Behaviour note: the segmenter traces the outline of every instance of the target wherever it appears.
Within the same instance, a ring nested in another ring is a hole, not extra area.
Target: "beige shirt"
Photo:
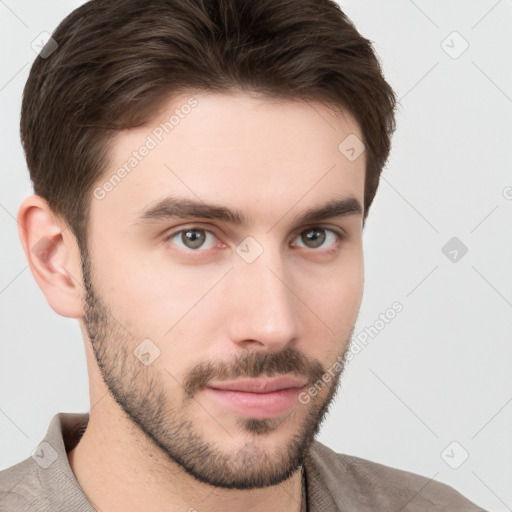
[[[311,447],[305,461],[306,499],[308,512],[365,512],[369,511],[396,512],[424,512],[428,511],[463,512],[485,511],[469,501],[451,487],[428,478],[355,457],[339,454],[316,440]],[[87,425],[89,414],[59,413],[53,417],[46,435],[31,456],[19,463],[0,472],[0,512],[96,512],[76,480],[68,461],[67,454],[77,444]]]

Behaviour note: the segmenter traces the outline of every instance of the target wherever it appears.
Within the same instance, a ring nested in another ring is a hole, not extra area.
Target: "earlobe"
[[[51,308],[60,315],[71,318],[83,318],[83,310],[82,303],[83,289],[79,253],[75,239],[64,221],[52,211],[47,202],[41,196],[33,195],[26,198],[21,204],[18,211],[18,229],[21,242],[32,273],[38,285],[45,296]]]

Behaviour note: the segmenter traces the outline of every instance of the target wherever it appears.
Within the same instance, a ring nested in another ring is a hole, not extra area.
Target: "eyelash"
[[[323,230],[332,233],[337,239],[327,249],[315,248],[309,250],[316,252],[332,252],[336,250],[338,244],[346,238],[345,234],[331,228],[324,226],[312,226],[301,231],[294,237],[296,238],[306,232],[316,230]],[[205,228],[198,226],[190,226],[171,233],[164,237],[164,242],[169,242],[177,236],[189,231],[202,231],[208,234],[210,234],[217,238],[213,232]],[[179,247],[179,249],[187,253],[197,253],[206,252],[210,249],[214,248],[215,246],[207,249],[192,249],[185,247]],[[298,247],[301,249],[310,249],[305,247]]]

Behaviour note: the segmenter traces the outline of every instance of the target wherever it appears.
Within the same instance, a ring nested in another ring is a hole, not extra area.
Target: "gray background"
[[[336,401],[318,439],[334,449],[447,482],[483,507],[495,511],[512,510],[512,465],[511,310],[512,306],[510,217],[512,205],[512,122],[512,6],[510,0],[463,1],[351,0],[340,4],[362,34],[374,42],[388,80],[395,89],[401,104],[393,149],[364,233],[366,278],[363,304],[355,331],[356,335],[371,327],[398,300],[404,310],[377,332],[351,361]],[[22,89],[35,54],[30,45],[42,31],[52,32],[59,21],[82,1],[0,1],[1,38],[0,93],[1,112],[0,267],[0,470],[28,457],[42,439],[53,415],[58,412],[86,412],[89,406],[84,349],[77,321],[57,316],[46,303],[29,270],[19,242],[15,217],[20,201],[32,191],[17,131]],[[462,257],[461,243],[469,250]],[[454,237],[453,245],[441,250]]]

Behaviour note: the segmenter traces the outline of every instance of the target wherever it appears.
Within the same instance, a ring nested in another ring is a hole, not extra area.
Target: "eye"
[[[204,229],[196,228],[189,228],[170,234],[164,239],[173,243],[183,249],[192,250],[196,250],[201,248],[205,250],[213,247],[216,245],[215,236],[211,232]],[[209,245],[203,247],[207,240],[209,240]]]
[[[330,229],[321,227],[315,227],[302,231],[297,238],[297,239],[304,243],[303,247],[310,249],[317,249],[323,245],[326,240],[332,242],[325,248],[332,248],[335,244],[337,242],[342,239],[342,235]]]

